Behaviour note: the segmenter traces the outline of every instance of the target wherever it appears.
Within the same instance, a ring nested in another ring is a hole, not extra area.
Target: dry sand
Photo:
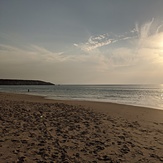
[[[16,94],[0,93],[0,162],[5,163],[16,162],[20,163],[25,162],[36,162],[40,163],[59,162],[63,163],[76,162],[87,162],[98,163],[102,162],[115,163],[134,163],[138,162],[147,163],[163,162],[163,111],[153,109],[107,103],[79,101],[65,101],[47,100],[42,97]]]

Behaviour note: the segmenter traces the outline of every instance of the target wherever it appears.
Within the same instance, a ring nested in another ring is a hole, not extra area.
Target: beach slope
[[[16,94],[0,93],[0,163],[11,162],[69,162],[95,162],[126,163],[131,163],[141,162],[145,163],[149,162],[153,163],[158,162],[163,162],[163,157],[162,153],[163,149],[163,111],[154,109],[145,108],[123,105],[108,103],[77,101],[64,101],[48,100],[38,96],[33,96]]]

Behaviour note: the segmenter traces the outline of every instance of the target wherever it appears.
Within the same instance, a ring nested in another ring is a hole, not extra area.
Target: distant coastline
[[[27,80],[13,79],[0,79],[0,85],[55,85],[55,84],[48,82],[37,80]]]

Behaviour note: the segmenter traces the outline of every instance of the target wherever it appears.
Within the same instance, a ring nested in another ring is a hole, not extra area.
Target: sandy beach
[[[34,162],[43,163],[55,162],[59,163],[88,162],[98,163],[102,162],[115,163],[155,163],[163,162],[163,111],[154,109],[109,103],[81,101],[64,101],[43,99],[43,97],[18,94],[0,93],[0,163],[15,162],[20,163],[25,162],[30,163]]]

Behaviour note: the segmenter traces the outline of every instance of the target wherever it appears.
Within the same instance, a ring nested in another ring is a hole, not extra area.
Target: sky
[[[163,78],[163,0],[73,0],[1,0],[0,3],[0,79],[34,79],[48,81],[58,84],[163,84]]]

